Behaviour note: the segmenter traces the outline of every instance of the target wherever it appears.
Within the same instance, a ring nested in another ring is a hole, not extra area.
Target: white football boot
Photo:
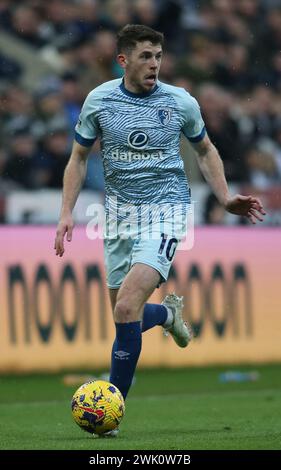
[[[96,438],[113,438],[117,437],[119,432],[119,428],[115,428],[115,429],[101,434],[97,434],[93,433],[93,437]]]
[[[171,326],[165,327],[163,326],[165,336],[171,335],[176,343],[179,347],[183,348],[187,347],[187,346],[193,337],[193,332],[190,326],[184,321],[182,317],[183,303],[183,297],[179,297],[174,293],[166,296],[163,301],[162,304],[172,312],[173,316],[173,321]]]

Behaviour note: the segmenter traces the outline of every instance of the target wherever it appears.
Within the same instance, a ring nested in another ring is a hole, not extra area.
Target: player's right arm
[[[72,215],[72,211],[76,202],[85,178],[87,167],[87,158],[91,147],[86,147],[79,144],[78,142],[74,141],[70,159],[65,169],[63,181],[63,186],[62,205],[60,217],[57,228],[54,250],[55,248],[57,256],[63,256],[64,250],[64,238],[67,233],[67,241],[72,241],[72,234],[74,223]]]

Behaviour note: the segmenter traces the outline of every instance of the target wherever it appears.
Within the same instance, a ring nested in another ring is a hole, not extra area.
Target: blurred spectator
[[[260,147],[256,146],[249,149],[245,156],[248,168],[248,177],[250,184],[258,189],[267,189],[271,186],[280,183],[280,176],[278,173],[278,169],[277,162],[273,153],[268,149],[263,149],[261,145]]]
[[[220,204],[216,197],[213,193],[210,193],[207,197],[205,203],[203,218],[203,223],[209,225],[224,225],[225,211],[224,207]]]
[[[70,122],[69,115],[67,115],[68,109],[65,104],[62,91],[63,87],[61,81],[57,79],[47,78],[37,89],[35,93],[35,101],[36,111],[35,118],[33,123],[32,130],[38,139],[43,138],[49,130],[49,126],[55,121],[64,122],[64,127],[68,130],[74,132],[69,126]]]
[[[276,160],[276,164],[278,169],[279,183],[280,186],[281,182],[281,116],[280,119],[276,121],[274,132],[274,152]]]
[[[79,7],[78,3],[77,5],[72,1],[67,2],[67,3],[63,0],[49,0],[46,2],[40,2],[44,4],[44,15],[48,22],[52,27],[54,31],[54,34],[71,33],[72,26],[74,21],[79,18],[79,13],[78,11]],[[93,10],[94,12],[94,5]]]
[[[8,80],[15,81],[19,80],[20,77],[22,73],[22,68],[20,64],[16,61],[4,54],[3,55],[0,49],[0,81],[3,80]]]
[[[235,10],[245,23],[247,27],[251,29],[258,28],[262,21],[263,17],[263,10],[262,5],[260,0],[235,0]]]
[[[272,56],[271,63],[271,67],[270,67],[266,77],[265,80],[268,84],[278,92],[280,93],[281,91],[281,56],[280,51],[279,51]]]
[[[10,24],[11,15],[12,9],[13,0],[0,0],[0,26],[4,28],[8,28]]]
[[[186,76],[193,81],[198,84],[205,81],[210,81],[214,75],[215,71],[216,65],[214,61],[213,56],[210,52],[212,47],[206,34],[199,33],[193,33],[189,38],[189,47],[186,47],[192,49],[185,55],[178,60],[178,64],[176,68],[176,73],[181,75]]]
[[[186,2],[179,0],[159,0],[155,2],[158,6],[158,29],[164,33],[165,37],[165,49],[176,54],[182,50],[182,44],[183,36],[184,32],[181,26],[182,21],[183,9]],[[192,3],[195,3],[194,0],[190,0],[188,7],[189,11],[192,7]]]
[[[272,89],[267,86],[263,85],[258,85],[252,90],[251,97],[248,107],[248,115],[252,122],[253,128],[253,134],[252,138],[253,140],[263,136],[273,137],[274,128],[276,120],[280,114],[279,104],[276,98]]]
[[[37,173],[37,177],[40,181],[43,187],[56,188],[61,188],[65,167],[68,161],[70,152],[68,128],[64,120],[55,119],[47,126],[47,131],[43,138],[40,157],[36,160]]]
[[[217,147],[224,163],[227,179],[231,182],[247,181],[262,187],[280,183],[281,171],[281,54],[281,0],[207,0],[200,2],[196,0],[83,0],[0,0],[0,27],[30,48],[36,48],[36,53],[57,72],[57,77],[47,76],[37,83],[31,83],[28,90],[21,85],[25,70],[24,59],[7,56],[6,50],[0,50],[0,137],[6,150],[1,155],[0,172],[1,184],[7,188],[13,185],[30,188],[45,187],[60,187],[65,165],[68,159],[75,126],[82,102],[89,91],[103,82],[122,76],[123,72],[115,61],[115,32],[128,23],[143,23],[164,32],[166,41],[160,80],[183,87],[198,98],[209,135]],[[85,188],[103,191],[102,160],[99,148],[95,146],[89,158]]]
[[[22,40],[34,47],[40,47],[47,43],[51,38],[51,28],[46,24],[44,22],[36,10],[27,4],[25,4],[22,1],[23,4],[16,6],[16,8],[12,10],[11,25],[12,32]]]
[[[19,188],[26,189],[33,189],[40,187],[40,183],[36,178],[36,172],[35,163],[38,156],[38,150],[36,142],[30,133],[30,129],[24,127],[22,128],[14,129],[11,133],[9,144],[9,155],[3,170],[3,176],[8,182],[13,181],[18,184]]]
[[[61,82],[51,78],[46,80],[42,83],[41,83],[37,89],[35,96],[37,111],[38,116],[44,121],[47,122],[51,118],[61,113],[63,108],[63,104],[61,92]]]
[[[270,58],[271,54],[275,54],[276,52],[280,52],[281,44],[281,6],[277,9],[269,9],[264,22],[263,23],[263,28],[259,38],[258,47],[258,53],[263,60],[267,60]]]
[[[223,161],[225,169],[226,177],[229,181],[243,181],[245,173],[245,164],[243,160],[243,143],[240,134],[238,125],[235,119],[234,120],[231,113],[233,106],[233,98],[231,94],[223,91],[217,86],[210,84],[206,84],[200,87],[198,96],[202,112],[210,138],[217,148]]]
[[[168,52],[166,52],[163,56],[161,64],[160,75],[160,77],[161,81],[171,83],[173,82],[175,75],[176,64],[176,60],[174,55]]]
[[[129,24],[133,22],[132,15],[133,10],[132,7],[132,3],[128,0],[108,0],[105,5],[104,18],[108,28],[115,32],[122,28],[125,24]]]
[[[27,121],[33,117],[35,112],[33,100],[31,94],[26,91],[22,87],[15,84],[4,83],[2,89],[0,87],[0,135],[2,140],[5,140],[6,137],[5,132],[6,134],[5,128],[16,119],[21,119]]]
[[[159,19],[156,3],[154,0],[134,0],[134,15],[133,22],[137,24],[143,24],[147,25],[156,30],[160,29],[158,23]]]
[[[9,191],[16,190],[14,189],[19,189],[19,186],[15,181],[13,177],[9,179],[5,174],[7,162],[8,160],[8,154],[6,150],[6,149],[0,147],[0,198],[5,195],[9,193]],[[1,217],[0,215],[0,219],[1,221]]]
[[[99,32],[95,35],[94,42],[94,61],[93,68],[95,68],[100,84],[113,78],[117,69],[116,58],[116,51],[115,34],[108,30],[104,30]],[[120,76],[121,69],[118,68],[117,76]]]
[[[249,90],[255,81],[255,76],[249,66],[249,54],[245,45],[239,44],[232,44],[225,49],[227,53],[224,61],[216,65],[215,78],[216,82],[232,91],[244,92]]]
[[[175,87],[176,86],[183,88],[191,94],[194,95],[194,86],[193,82],[186,77],[179,75],[175,75],[177,76],[174,76],[172,83]]]
[[[63,105],[64,110],[68,124],[69,129],[74,135],[74,128],[77,122],[83,100],[83,92],[79,82],[79,78],[76,73],[71,72],[67,72],[61,76],[61,90]]]

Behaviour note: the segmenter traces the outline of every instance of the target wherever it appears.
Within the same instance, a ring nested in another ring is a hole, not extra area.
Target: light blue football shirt
[[[198,142],[203,139],[206,132],[204,124],[197,101],[184,89],[163,83],[159,81],[151,92],[139,94],[132,93],[125,89],[123,79],[117,79],[102,84],[89,93],[83,105],[75,131],[75,138],[78,143],[87,147],[92,145],[96,139],[100,137],[105,180],[105,186],[107,202],[114,198],[118,198],[118,203],[135,205],[152,204],[158,205],[169,204],[190,204],[190,191],[184,169],[184,165],[180,153],[180,137],[182,132],[192,142]]]

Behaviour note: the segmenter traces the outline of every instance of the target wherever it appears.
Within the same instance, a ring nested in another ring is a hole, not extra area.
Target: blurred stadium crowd
[[[82,102],[89,91],[102,82],[122,76],[122,72],[115,60],[115,32],[128,23],[143,23],[165,33],[166,42],[160,80],[184,87],[199,100],[210,137],[217,147],[223,160],[228,182],[247,183],[261,190],[280,186],[281,164],[281,0],[68,0],[0,0],[0,190],[4,195],[17,188],[32,190],[44,188],[61,188],[63,172],[68,159],[75,125]],[[1,47],[1,32],[33,51],[35,68],[39,59],[48,65],[49,71],[39,82],[31,80],[29,84],[22,84],[25,71],[24,61],[11,56],[8,48]],[[103,191],[102,166],[97,145],[89,161],[85,188]]]

